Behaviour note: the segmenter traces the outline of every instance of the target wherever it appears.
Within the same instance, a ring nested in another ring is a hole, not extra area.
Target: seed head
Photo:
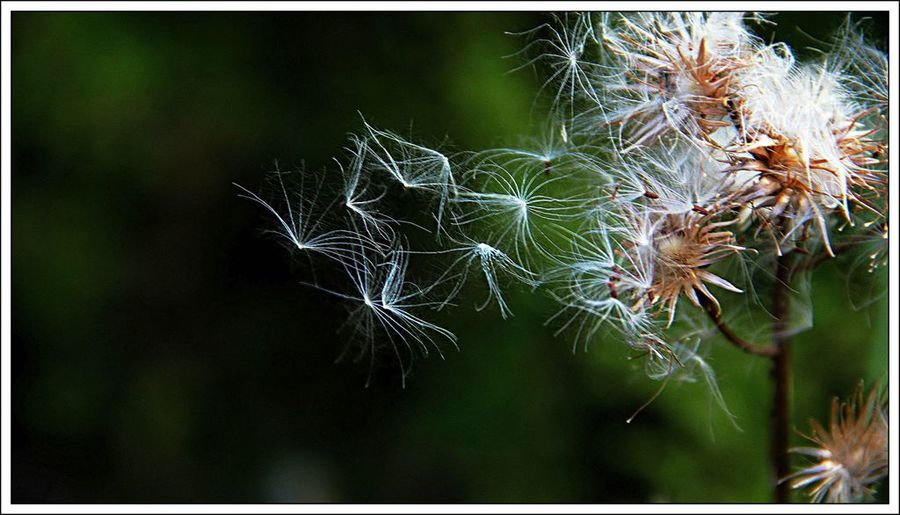
[[[813,502],[845,503],[871,500],[878,482],[888,474],[888,427],[886,409],[886,400],[882,398],[877,384],[864,399],[863,383],[860,382],[851,398],[845,402],[840,402],[836,396],[832,402],[830,421],[827,429],[814,420],[809,421],[813,432],[805,438],[814,443],[815,447],[803,447],[792,449],[793,452],[815,458],[815,462],[787,478],[795,489],[805,488]]]
[[[639,299],[639,303],[647,302],[665,307],[668,312],[668,322],[670,326],[674,318],[679,297],[683,294],[696,306],[700,306],[698,292],[718,306],[718,301],[705,284],[711,284],[740,294],[739,289],[726,280],[708,271],[706,267],[744,249],[734,244],[732,232],[721,229],[726,222],[711,222],[710,217],[692,211],[684,214],[670,214],[659,219],[654,225],[655,229],[651,245],[636,250],[648,253],[653,269],[652,284],[645,298]]]

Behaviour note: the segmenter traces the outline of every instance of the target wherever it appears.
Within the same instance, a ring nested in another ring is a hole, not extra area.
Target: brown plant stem
[[[790,485],[780,480],[787,477],[790,472],[789,468],[788,449],[790,416],[789,393],[791,377],[791,363],[789,325],[790,308],[789,297],[789,282],[792,274],[789,262],[791,254],[785,254],[777,257],[775,281],[773,286],[772,309],[773,320],[772,325],[772,345],[777,351],[772,356],[771,375],[774,387],[771,416],[771,455],[774,478],[774,502],[789,503]]]
[[[770,443],[774,493],[774,502],[779,503],[788,503],[790,496],[790,484],[780,481],[790,474],[788,449],[789,445],[790,410],[789,393],[791,378],[791,358],[790,347],[791,339],[789,333],[790,307],[789,298],[790,282],[793,272],[790,263],[790,253],[777,258],[771,310],[773,316],[772,327],[772,345],[753,344],[741,338],[722,320],[720,311],[713,302],[701,296],[700,303],[718,329],[727,340],[748,354],[767,357],[772,360],[771,375],[773,386],[773,397],[771,409],[771,439]]]
[[[709,300],[700,296],[701,305],[719,330],[726,339],[744,352],[754,355],[771,357],[776,355],[779,351],[778,347],[771,345],[762,345],[750,343],[740,337],[721,319],[721,315],[718,308]]]
[[[726,339],[741,350],[752,355],[768,357],[772,360],[771,376],[774,387],[771,411],[771,439],[770,443],[774,493],[774,503],[788,503],[790,498],[790,485],[780,480],[790,475],[788,455],[790,418],[789,392],[791,379],[791,363],[789,326],[790,306],[789,302],[790,280],[793,274],[790,264],[790,254],[785,254],[777,258],[771,310],[773,316],[772,327],[772,345],[752,344],[741,338],[721,319],[721,313],[716,305],[704,297],[700,297],[700,304]]]

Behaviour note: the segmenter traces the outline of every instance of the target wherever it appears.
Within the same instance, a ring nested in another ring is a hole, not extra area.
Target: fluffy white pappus
[[[452,283],[451,289],[443,301],[436,306],[438,310],[450,304],[461,291],[473,269],[480,271],[484,278],[488,291],[486,299],[475,307],[477,311],[483,310],[494,301],[497,305],[501,315],[505,319],[513,315],[503,295],[500,276],[510,278],[533,288],[540,284],[537,275],[513,259],[497,247],[481,241],[466,239],[462,241],[455,241],[456,247],[432,253],[456,255],[443,274],[435,281],[432,288],[445,283]]]
[[[557,120],[551,117],[547,123],[543,124],[540,137],[526,140],[525,144],[519,147],[507,147],[484,150],[473,154],[466,162],[470,168],[464,176],[466,181],[477,180],[479,173],[479,163],[490,162],[499,164],[510,170],[521,170],[525,172],[531,172],[542,171],[549,175],[558,175],[558,171],[562,170],[564,175],[571,173],[574,162],[584,155],[574,144],[570,137],[566,122]]]
[[[393,226],[397,225],[398,221],[377,210],[378,203],[388,192],[384,189],[375,195],[371,191],[374,187],[364,166],[368,149],[368,142],[363,138],[351,136],[350,141],[350,146],[345,149],[349,155],[349,160],[346,165],[335,159],[340,170],[343,181],[342,196],[343,204],[349,215],[350,222],[354,228],[361,227],[370,238],[391,241],[396,238]]]
[[[649,330],[652,324],[644,304],[633,301],[643,297],[652,284],[652,264],[642,261],[642,255],[624,253],[624,247],[604,227],[591,231],[581,233],[571,232],[570,237],[572,247],[566,256],[559,259],[564,263],[550,274],[551,294],[562,307],[550,320],[559,319],[563,321],[555,334],[574,330],[573,352],[580,343],[586,348],[597,332],[610,324],[628,338]]]
[[[888,160],[889,63],[887,54],[868,44],[863,34],[864,19],[854,22],[849,16],[835,36],[830,53],[826,54],[824,66],[832,72],[852,102],[852,118],[837,119],[834,123],[834,129],[845,165],[857,175],[850,177],[852,202],[883,223],[886,219],[887,176]]]
[[[526,172],[516,176],[504,166],[490,162],[482,162],[477,169],[477,175],[484,180],[480,190],[460,189],[452,202],[461,209],[453,215],[453,222],[458,228],[475,224],[491,226],[494,240],[513,249],[517,260],[524,263],[530,263],[532,255],[536,253],[546,256],[545,246],[549,241],[548,232],[555,232],[559,223],[577,218],[585,200],[578,195],[562,197],[549,194],[554,184],[563,182],[567,177],[561,174],[550,175],[545,170]]]
[[[731,112],[728,102],[731,96],[730,81],[733,72],[750,64],[749,58],[760,43],[745,27],[742,14],[731,12],[701,13],[644,13],[621,14],[603,29],[603,41],[612,61],[620,71],[608,77],[598,77],[595,82],[602,84],[603,100],[609,107],[609,112],[602,112],[606,123],[619,124],[619,140],[624,152],[629,152],[671,133],[683,135],[696,144],[710,144],[710,135],[720,128],[732,125]]]
[[[742,76],[741,89],[747,92],[743,97],[743,109],[745,116],[745,126],[759,133],[753,140],[752,146],[769,146],[780,143],[777,138],[784,138],[790,143],[805,169],[808,181],[815,186],[813,190],[822,192],[826,207],[834,208],[845,200],[847,192],[847,175],[853,172],[842,163],[842,156],[835,132],[836,124],[853,118],[853,103],[833,73],[821,66],[808,65],[794,68],[787,76],[750,78]],[[828,165],[829,170],[823,170],[822,164]]]
[[[756,205],[764,208],[764,218],[769,221],[786,218],[788,229],[778,236],[780,245],[790,242],[792,234],[802,232],[809,221],[815,222],[828,253],[832,252],[828,232],[828,214],[839,211],[847,222],[853,224],[852,207],[859,206],[880,216],[881,211],[863,198],[870,192],[877,191],[887,180],[876,169],[885,161],[879,155],[884,147],[869,138],[878,128],[865,128],[863,120],[869,112],[841,82],[839,74],[825,64],[799,66],[778,64],[789,60],[769,50],[763,59],[777,64],[765,67],[774,73],[738,74],[735,84],[742,93],[741,110],[743,138],[732,150],[741,164],[732,169],[754,170],[759,173],[759,181],[745,200],[750,201],[760,198]]]
[[[666,148],[653,147],[625,154],[615,152],[611,160],[597,163],[611,184],[609,200],[620,203],[641,203],[649,211],[664,214],[679,214],[691,211],[703,213],[719,209],[724,201],[742,186],[751,174],[725,173],[723,163],[724,157],[720,151],[711,148],[708,152],[698,152],[692,145],[676,143]]]
[[[277,235],[293,251],[319,254],[338,262],[345,263],[365,255],[366,251],[380,252],[382,246],[365,235],[343,229],[327,229],[325,214],[331,206],[317,205],[323,182],[317,177],[312,177],[312,191],[306,186],[309,175],[301,171],[297,172],[300,177],[295,190],[289,193],[284,182],[285,173],[277,171],[273,174],[275,178],[275,194],[279,200],[271,203],[244,187],[234,183],[241,192],[238,197],[250,200],[262,207],[275,219],[275,228],[265,232]]]
[[[645,373],[652,379],[663,382],[653,396],[636,411],[627,421],[629,423],[661,394],[671,380],[686,382],[696,382],[698,375],[708,389],[712,400],[722,411],[734,427],[740,431],[735,415],[730,411],[720,390],[714,370],[700,354],[701,344],[701,337],[691,334],[685,335],[671,342],[664,341],[658,334],[646,333],[630,342],[631,347],[640,352],[640,357],[644,358]]]
[[[588,52],[588,45],[596,45],[598,39],[589,13],[566,13],[562,15],[554,15],[554,23],[542,25],[526,32],[518,34],[536,38],[515,55],[537,54],[522,65],[514,69],[514,71],[540,63],[545,64],[551,71],[540,91],[553,87],[556,89],[553,99],[553,107],[563,112],[568,108],[569,115],[574,114],[574,108],[579,100],[584,99],[595,105],[601,102],[591,78],[601,68],[600,64],[592,60]],[[543,32],[549,33],[542,38],[534,37]],[[534,48],[539,48],[535,53]]]
[[[404,188],[414,190],[421,190],[437,195],[438,205],[435,215],[439,228],[449,198],[455,194],[457,188],[449,158],[440,152],[422,145],[410,142],[391,132],[377,129],[364,121],[368,143],[366,157],[374,172],[386,172]]]
[[[865,20],[853,21],[849,15],[833,39],[832,47],[828,55],[828,63],[830,68],[839,74],[839,79],[852,94],[856,102],[867,108],[876,108],[886,115],[889,102],[889,65],[888,54],[867,43],[862,27]]]
[[[424,300],[429,288],[421,288],[406,279],[409,254],[401,248],[395,248],[382,259],[367,255],[364,250],[353,255],[358,259],[344,261],[343,266],[352,285],[351,293],[342,293],[312,284],[308,285],[350,302],[351,310],[345,325],[354,335],[338,359],[342,359],[357,342],[359,349],[354,361],[359,361],[368,355],[370,362],[369,382],[379,346],[387,344],[393,353],[402,372],[401,380],[404,387],[413,354],[419,352],[426,357],[432,349],[443,358],[441,340],[449,341],[456,349],[456,337],[452,332],[422,318],[414,312],[419,309],[434,307],[434,303]]]

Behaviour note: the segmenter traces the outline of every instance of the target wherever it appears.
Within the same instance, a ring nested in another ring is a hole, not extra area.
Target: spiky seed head
[[[805,489],[813,502],[845,503],[872,500],[878,482],[888,473],[888,426],[885,401],[877,385],[866,395],[861,381],[851,398],[842,403],[836,396],[832,401],[830,420],[827,429],[815,420],[810,420],[811,434],[805,437],[816,446],[795,448],[793,452],[814,458],[813,463],[787,478],[794,489]]]

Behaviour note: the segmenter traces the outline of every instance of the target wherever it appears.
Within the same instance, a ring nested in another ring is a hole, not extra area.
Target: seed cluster
[[[316,286],[349,303],[353,342],[361,342],[357,356],[373,358],[378,347],[388,347],[406,375],[410,353],[441,349],[441,342],[456,343],[453,333],[425,319],[428,312],[452,306],[470,279],[479,278],[488,293],[476,310],[494,305],[505,319],[513,313],[503,290],[511,281],[548,292],[561,307],[551,321],[576,342],[588,343],[598,332],[611,329],[646,360],[648,374],[655,379],[699,370],[719,400],[712,371],[701,356],[710,321],[678,306],[681,298],[711,311],[717,324],[721,323],[723,291],[741,295],[749,278],[742,272],[794,251],[808,256],[834,255],[836,238],[872,243],[873,267],[883,259],[887,233],[887,56],[867,44],[849,19],[819,60],[799,64],[787,44],[766,42],[751,31],[751,23],[770,23],[758,16],[739,13],[639,13],[566,14],[531,32],[523,53],[551,71],[545,87],[556,89],[542,141],[523,148],[503,148],[452,155],[363,122],[362,133],[351,137],[337,174],[328,172],[304,186],[305,173],[285,187],[285,174],[278,173],[272,203],[246,190],[244,194],[276,218],[275,232],[296,251],[323,258],[347,274],[348,288]],[[438,260],[436,277],[407,279],[418,271],[409,261]],[[396,204],[417,205],[428,205],[426,218],[403,219],[419,208],[395,211]],[[330,182],[339,183],[330,200],[318,201]],[[415,236],[434,235],[427,247]]]

